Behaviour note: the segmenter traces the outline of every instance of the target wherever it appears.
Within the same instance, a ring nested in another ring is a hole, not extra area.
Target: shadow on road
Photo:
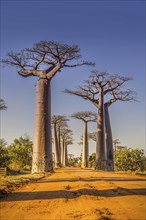
[[[62,198],[69,199],[73,199],[82,196],[94,196],[98,198],[99,197],[115,197],[119,196],[136,195],[146,195],[146,189],[143,188],[139,189],[133,189],[121,188],[120,187],[113,189],[101,190],[93,189],[89,189],[85,188],[73,191],[69,190],[65,190],[47,191],[29,192],[15,192],[2,199],[3,202],[16,201],[38,200],[42,200],[57,199]]]
[[[63,178],[58,179],[60,178],[54,179],[43,179],[36,182],[39,183],[46,183],[44,182],[48,183],[51,182],[49,183],[56,182],[76,182],[80,181],[89,182],[107,181],[118,182],[124,182],[133,181],[131,182],[136,181],[146,181],[146,179],[138,178],[127,178],[123,177],[125,178],[119,177],[104,177],[100,178],[69,178],[61,179]]]

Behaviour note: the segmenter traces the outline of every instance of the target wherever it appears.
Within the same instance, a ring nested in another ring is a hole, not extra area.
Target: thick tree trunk
[[[62,139],[61,150],[61,165],[64,166],[63,164],[64,162],[64,139]]]
[[[67,145],[65,145],[65,166],[68,166],[68,152]]]
[[[54,155],[55,167],[60,167],[59,150],[58,146],[57,131],[56,124],[54,124]]]
[[[66,165],[66,154],[65,143],[65,139],[63,142],[63,147],[62,145],[63,149],[63,153],[62,151],[63,155],[61,156],[63,156],[62,160],[62,164],[64,168]]]
[[[61,166],[61,141],[60,130],[60,126],[58,129],[58,144],[59,156],[59,160]]]
[[[97,133],[96,150],[96,158],[95,169],[102,170],[106,170],[106,162],[105,145],[104,124],[104,100],[103,89],[101,88],[99,95],[99,106],[98,110],[97,125]]]
[[[109,107],[108,104],[106,104],[104,105],[105,117],[105,140],[106,144],[107,160],[107,170],[110,171],[114,171],[114,164],[113,149],[113,143],[112,132],[111,127],[109,113],[109,109],[108,111]]]
[[[87,122],[84,122],[84,128],[83,141],[83,145],[82,160],[82,168],[84,168],[88,167],[88,146],[87,131]]]
[[[35,108],[35,112],[34,133],[34,137],[33,154],[32,169],[32,173],[37,173],[50,171],[53,169],[52,156],[52,152],[51,123],[51,94],[50,81],[42,78],[37,81],[36,86]]]

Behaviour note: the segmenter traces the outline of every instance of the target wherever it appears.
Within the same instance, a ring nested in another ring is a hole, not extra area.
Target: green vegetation
[[[17,174],[25,173],[25,174],[30,172],[31,168],[32,160],[32,146],[33,144],[30,138],[26,135],[24,136],[14,140],[12,144],[8,146],[5,140],[4,139],[0,139],[0,167],[7,167],[8,171],[8,176],[10,176],[14,175],[16,180],[19,175]],[[115,171],[122,172],[133,172],[137,174],[145,174],[146,172],[146,157],[144,154],[144,150],[140,149],[134,149],[126,147],[121,146],[117,146],[114,153],[114,165]],[[68,154],[68,166],[71,167],[81,167],[82,155],[80,157],[76,157],[75,158],[73,154]],[[92,153],[88,158],[89,162],[89,167],[94,169],[95,165],[96,153]]]
[[[114,153],[114,161],[115,171],[122,172],[133,172],[136,174],[146,174],[146,157],[144,154],[144,150],[140,149],[134,149],[121,146],[118,146],[115,152]],[[89,157],[89,167],[94,167],[95,165],[96,153],[92,153]]]
[[[96,153],[92,153],[89,157],[89,167],[95,167],[95,165]]]
[[[17,170],[31,170],[32,156],[32,146],[33,144],[29,137],[26,135],[24,136],[14,140],[14,142],[9,146],[7,146],[7,144],[5,140],[3,139],[0,140],[0,167],[7,167],[8,169]]]
[[[74,155],[72,154],[68,154],[68,166],[70,167],[74,167],[81,166],[81,158],[79,157],[74,157]]]
[[[144,172],[146,169],[146,158],[142,149],[136,149],[128,148],[124,147],[126,148],[118,148],[118,150],[114,153],[115,169],[115,170],[120,171],[130,171],[135,172],[133,171]]]

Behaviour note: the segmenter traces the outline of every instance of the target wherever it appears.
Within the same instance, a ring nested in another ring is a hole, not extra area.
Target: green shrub
[[[144,154],[144,150],[140,149],[136,149],[126,148],[125,149],[116,151],[114,154],[114,158],[115,168],[117,171],[129,171],[127,170],[133,171],[137,171],[142,172],[146,170],[146,158]]]

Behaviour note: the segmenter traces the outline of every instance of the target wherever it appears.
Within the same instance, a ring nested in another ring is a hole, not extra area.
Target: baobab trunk
[[[110,121],[109,112],[109,105],[107,104],[104,105],[105,117],[105,140],[106,144],[107,160],[107,170],[110,171],[114,171],[114,164],[113,149],[113,142],[112,133]]]
[[[105,146],[104,125],[104,101],[103,88],[100,88],[99,97],[98,115],[97,120],[97,130],[96,153],[96,160],[95,169],[102,170],[106,170],[106,161]]]
[[[57,131],[56,124],[57,123],[54,123],[54,155],[55,167],[60,167],[59,150],[58,145]]]
[[[34,137],[33,154],[32,169],[32,173],[37,173],[50,171],[53,169],[52,156],[52,152],[51,123],[50,124],[51,118],[51,95],[50,80],[42,78],[41,78],[37,81],[36,86],[35,109],[35,113],[34,132]]]
[[[87,132],[87,122],[84,122],[84,128],[83,141],[83,145],[82,160],[82,168],[88,167],[88,147]]]
[[[65,145],[65,166],[68,166],[68,152],[67,145]]]
[[[58,127],[58,144],[59,156],[60,166],[61,164],[61,140],[60,131],[60,127]]]
[[[62,145],[63,149],[63,160],[62,158],[63,167],[67,166],[66,165],[66,152],[65,139],[63,142],[63,147]]]
[[[61,165],[64,166],[64,149],[65,151],[64,146],[64,139],[62,139],[61,152]]]

